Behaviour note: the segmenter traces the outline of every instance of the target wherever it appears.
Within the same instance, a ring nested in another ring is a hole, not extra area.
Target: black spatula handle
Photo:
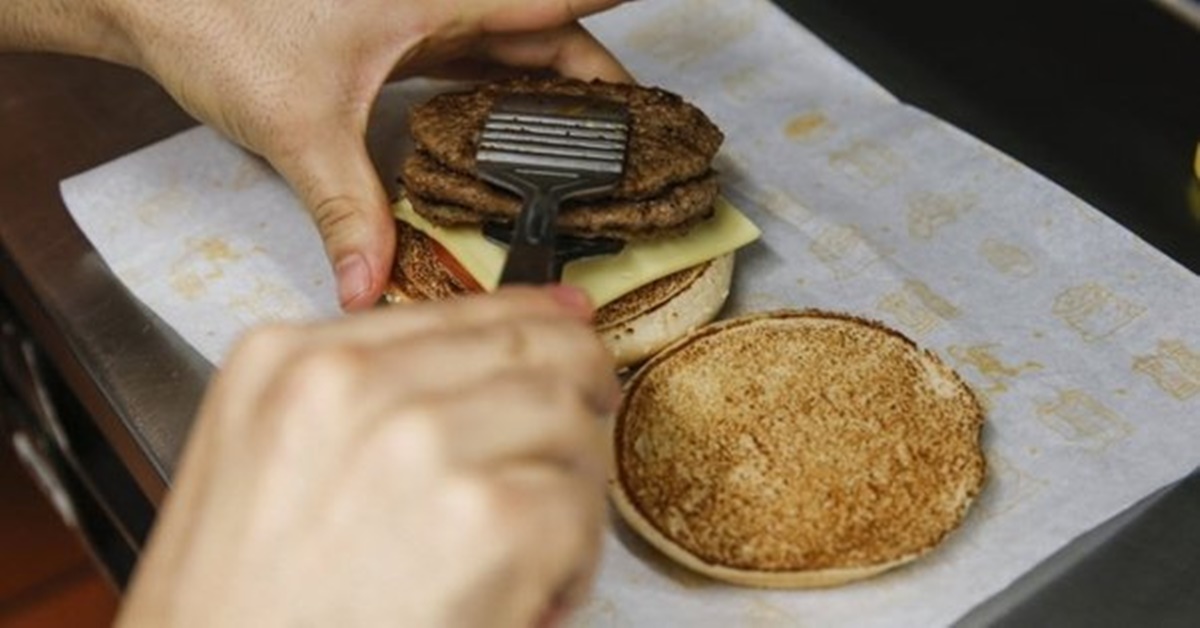
[[[558,282],[561,277],[561,266],[556,255],[556,232],[554,225],[558,212],[560,201],[557,195],[546,193],[542,190],[529,191],[515,225],[507,257],[499,281],[500,285],[524,284],[539,285]]]

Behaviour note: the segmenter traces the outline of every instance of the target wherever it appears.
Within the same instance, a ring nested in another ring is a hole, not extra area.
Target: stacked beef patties
[[[710,216],[719,188],[711,163],[723,139],[723,134],[701,111],[675,95],[660,89],[632,85],[559,79],[522,79],[485,85],[474,91],[439,95],[413,110],[410,123],[417,150],[404,164],[401,176],[415,212],[435,223],[446,226],[479,224],[485,220],[513,221],[520,210],[520,198],[478,178],[475,159],[479,133],[492,106],[505,93],[535,93],[592,97],[621,102],[629,108],[631,124],[625,173],[613,193],[603,197],[564,203],[559,222],[560,232],[584,236],[607,236],[630,240],[664,237],[684,233],[691,225]]]
[[[439,228],[478,228],[486,222],[513,222],[521,209],[521,198],[478,178],[475,161],[478,139],[488,113],[500,97],[513,92],[581,96],[621,102],[628,107],[631,123],[624,175],[612,193],[601,197],[563,203],[558,220],[559,233],[575,236],[616,238],[631,244],[681,241],[713,217],[720,187],[711,164],[724,136],[705,114],[676,95],[654,87],[561,79],[525,79],[485,84],[471,91],[441,94],[411,111],[410,124],[416,151],[404,162],[400,175],[404,198],[418,217]],[[727,295],[732,269],[732,248],[715,257],[656,277],[600,308],[595,325],[622,363],[634,363],[689,329],[713,319]],[[401,220],[399,224],[398,251],[390,301],[422,300],[481,290],[493,279],[474,277],[427,233]]]

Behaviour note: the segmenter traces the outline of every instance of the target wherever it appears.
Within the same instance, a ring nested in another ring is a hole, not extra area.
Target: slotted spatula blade
[[[613,191],[623,174],[628,137],[628,111],[624,105],[609,101],[557,95],[513,94],[499,100],[486,119],[476,155],[477,169],[484,180],[520,195],[524,202],[509,239],[509,252],[500,279],[500,285],[517,283],[538,284],[557,282],[561,276],[561,265],[556,254],[557,238],[555,223],[561,202],[568,199],[599,195]]]

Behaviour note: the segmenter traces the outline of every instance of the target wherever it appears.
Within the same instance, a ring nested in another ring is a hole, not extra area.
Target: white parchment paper
[[[580,626],[926,626],[950,623],[1078,535],[1200,464],[1200,280],[1064,190],[960,131],[898,101],[765,0],[661,0],[633,3],[588,22],[642,80],[684,94],[711,114],[729,138],[719,162],[726,194],[764,229],[763,240],[741,252],[729,314],[782,307],[822,307],[880,319],[942,355],[974,387],[989,408],[985,442],[990,468],[989,483],[961,529],[924,560],[880,577],[834,590],[776,592],[739,589],[705,581],[670,565],[616,524],[593,598],[576,620]],[[334,286],[315,231],[294,197],[266,166],[204,129],[195,129],[63,182],[62,193],[74,217],[112,269],[135,294],[216,364],[244,328],[268,320],[337,316]],[[428,84],[391,90],[388,97],[403,105]]]

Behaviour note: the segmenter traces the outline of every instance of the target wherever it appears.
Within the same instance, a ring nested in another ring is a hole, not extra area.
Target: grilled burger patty
[[[631,125],[626,170],[621,182],[611,196],[620,199],[644,199],[657,195],[670,186],[700,177],[709,172],[711,162],[723,140],[723,134],[704,113],[678,96],[657,88],[559,78],[540,79],[525,78],[483,85],[473,91],[441,94],[414,108],[410,117],[411,133],[418,147],[430,157],[453,171],[476,178],[475,154],[479,130],[496,100],[505,93],[535,93],[598,97],[626,103],[629,108]]]
[[[656,88],[563,79],[520,79],[477,87],[472,91],[439,95],[412,110],[409,123],[416,148],[400,169],[401,195],[411,209],[430,222],[447,227],[478,225],[486,221],[510,222],[519,214],[522,203],[512,194],[479,180],[475,167],[475,151],[486,116],[499,97],[511,92],[583,96],[627,103],[630,116],[630,136],[623,177],[614,194],[563,204],[556,223],[561,232],[575,235],[612,237],[626,241],[653,241],[686,236],[692,227],[713,216],[720,186],[710,164],[724,136],[703,113],[674,94]],[[734,264],[732,251],[660,278],[625,293],[601,307],[592,323],[621,368],[640,362],[667,343],[714,318],[728,295]],[[396,264],[386,298],[391,303],[443,298],[483,289],[448,250],[402,220],[398,225]]]
[[[715,172],[709,170],[698,177],[670,186],[656,197],[641,200],[609,199],[564,203],[557,224],[564,232],[578,235],[615,237],[625,240],[665,237],[681,233],[694,224],[711,216],[719,188]],[[427,219],[443,226],[472,225],[488,220],[510,221],[515,219],[521,209],[521,199],[475,178],[444,168],[427,155],[416,153],[405,162],[401,175],[407,194],[417,212]]]

